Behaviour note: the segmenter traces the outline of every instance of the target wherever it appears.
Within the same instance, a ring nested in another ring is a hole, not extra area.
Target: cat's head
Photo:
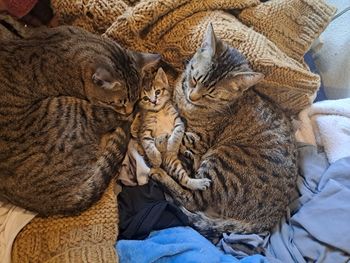
[[[264,75],[260,73],[253,72],[250,68],[246,59],[237,49],[231,47],[215,36],[213,28],[210,23],[201,46],[194,55],[186,67],[184,89],[185,94],[187,101],[195,105],[200,105],[205,106],[210,105],[211,108],[220,108],[225,107],[233,102],[242,95],[244,91],[253,86],[263,79]]]
[[[123,56],[123,58],[104,58],[105,61],[96,66],[91,76],[91,83],[87,87],[86,92],[90,100],[92,100],[104,106],[112,108],[119,113],[125,115],[129,115],[133,110],[135,104],[140,97],[141,85],[143,73],[147,68],[153,66],[158,61],[160,57],[154,54],[140,53],[127,51]]]
[[[139,104],[140,108],[145,110],[152,111],[156,112],[163,108],[166,102],[170,100],[172,95],[172,91],[170,86],[166,75],[163,69],[159,68],[154,78],[150,80],[146,80],[143,84],[140,101]]]
[[[100,37],[98,41],[92,39],[88,39],[91,43],[91,50],[86,50],[83,57],[88,61],[84,61],[84,88],[86,97],[92,102],[96,104],[111,108],[123,115],[129,115],[133,110],[135,104],[140,97],[142,80],[144,72],[155,66],[160,60],[160,55],[156,54],[144,53],[127,50],[123,48],[114,41],[110,39]]]

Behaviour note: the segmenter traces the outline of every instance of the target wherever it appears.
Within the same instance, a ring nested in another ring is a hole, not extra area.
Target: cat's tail
[[[207,238],[212,240],[217,239],[221,237],[223,233],[255,233],[257,230],[256,226],[252,224],[243,221],[237,220],[230,218],[212,218],[207,216],[202,212],[189,212],[185,207],[180,207],[182,211],[188,218],[190,225],[194,228],[200,233]]]

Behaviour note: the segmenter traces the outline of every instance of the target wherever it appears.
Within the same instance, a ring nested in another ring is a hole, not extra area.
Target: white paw
[[[205,190],[209,188],[211,184],[212,181],[211,180],[207,178],[197,179],[190,178],[186,186],[192,190]]]

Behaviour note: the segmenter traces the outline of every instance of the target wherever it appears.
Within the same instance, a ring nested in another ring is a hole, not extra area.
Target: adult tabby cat
[[[173,90],[170,86],[166,75],[162,68],[159,68],[154,79],[143,84],[141,98],[139,105],[141,109],[141,115],[139,127],[139,139],[150,164],[154,168],[158,168],[162,166],[168,173],[179,181],[181,185],[193,190],[205,190],[210,184],[209,178],[197,178],[199,179],[190,178],[187,173],[178,157],[180,146],[183,138],[185,126],[172,103],[172,94]],[[164,149],[157,148],[156,141],[164,139],[161,145],[165,145]]]
[[[248,233],[256,233],[271,229],[280,219],[285,212],[296,183],[297,170],[296,157],[296,148],[290,121],[276,105],[250,88],[263,78],[262,74],[254,72],[250,69],[246,60],[238,51],[216,38],[213,29],[209,26],[201,48],[195,54],[187,66],[185,73],[179,78],[174,95],[174,100],[179,110],[181,116],[185,119],[188,131],[198,135],[199,140],[192,145],[186,145],[196,155],[200,155],[200,165],[195,175],[196,178],[210,178],[212,182],[211,187],[205,191],[187,191],[174,182],[160,170],[151,171],[153,177],[166,187],[172,196],[184,209],[194,227],[207,237],[214,238],[225,232]]]
[[[73,214],[81,212],[99,199],[111,179],[115,174],[126,150],[129,131],[129,116],[140,93],[142,70],[160,60],[158,55],[136,53],[124,49],[111,40],[97,36],[74,27],[61,27],[53,29],[41,30],[26,39],[0,41],[0,199],[46,216],[56,214]],[[101,136],[111,131],[104,150],[99,148]]]

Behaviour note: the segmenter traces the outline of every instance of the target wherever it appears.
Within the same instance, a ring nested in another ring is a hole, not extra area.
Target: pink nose
[[[189,96],[190,100],[194,101],[198,101],[201,97],[201,95],[199,93],[192,91]]]
[[[125,114],[128,115],[132,113],[133,111],[133,105],[127,105],[125,108]]]

